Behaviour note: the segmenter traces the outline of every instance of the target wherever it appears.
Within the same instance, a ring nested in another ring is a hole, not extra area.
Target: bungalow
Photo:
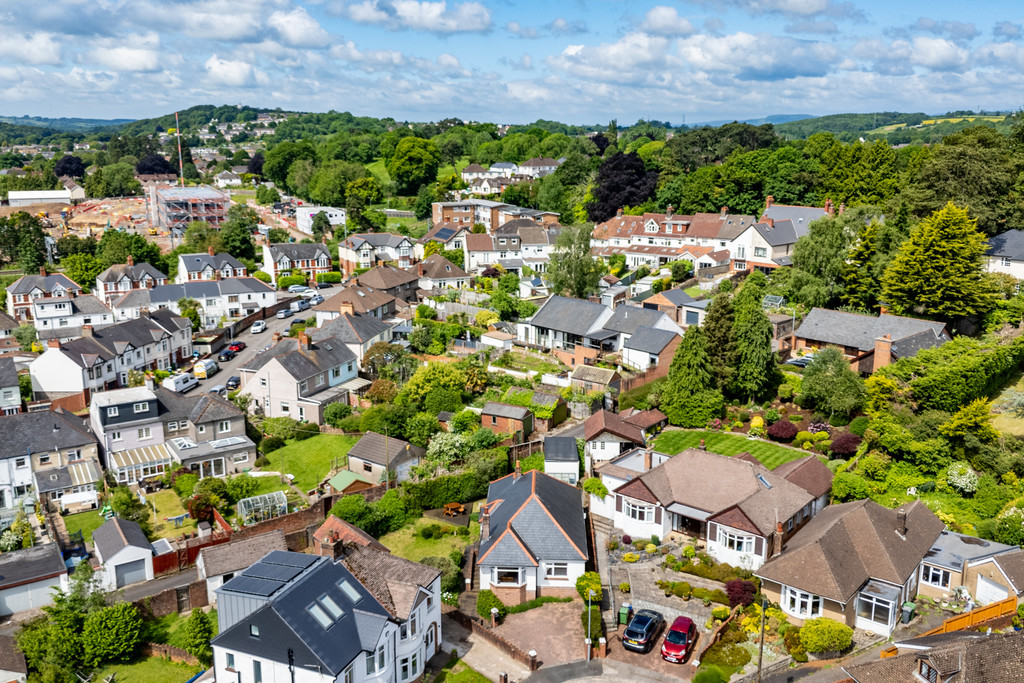
[[[586,464],[587,473],[592,472],[598,463],[613,459],[624,452],[643,445],[646,441],[643,429],[626,421],[618,415],[610,411],[602,409],[589,417],[584,423],[584,432]]]
[[[534,469],[522,474],[518,467],[515,472],[490,483],[487,499],[480,512],[481,535],[478,564],[480,590],[489,589],[507,605],[517,605],[541,596],[572,597],[576,594],[576,581],[585,571],[588,558],[586,522],[582,499],[577,488]]]
[[[297,207],[295,211],[296,227],[299,231],[307,235],[313,235],[313,222],[316,215],[322,213],[326,216],[331,227],[329,231],[333,233],[336,226],[346,226],[346,209],[323,206],[312,206],[305,205]]]
[[[674,532],[701,538],[706,542],[708,553],[718,561],[741,567],[756,568],[782,551],[782,543],[813,516],[815,497],[801,486],[768,470],[753,458],[729,457],[711,453],[701,448],[691,448],[671,457],[656,454],[650,449],[643,450],[642,472],[610,490],[614,494],[603,501],[591,499],[595,512],[602,510],[613,520],[614,526],[635,537],[667,537]],[[622,471],[607,472],[611,485]],[[611,463],[625,470],[618,459]],[[605,473],[602,468],[599,472],[604,482]]]
[[[762,582],[762,592],[798,624],[810,618],[823,616],[888,637],[895,628],[901,604],[917,596],[920,566],[942,533],[944,525],[921,501],[915,501],[897,510],[887,509],[870,500],[861,500],[827,507],[784,544],[782,553],[766,563],[755,572]]]
[[[215,186],[222,189],[229,187],[237,187],[242,184],[242,180],[239,175],[231,171],[223,171],[214,176],[214,182]]]
[[[523,343],[557,351],[560,359],[568,365],[580,365],[588,358],[593,360],[601,350],[614,351],[616,332],[604,330],[604,325],[611,317],[614,312],[603,304],[555,295],[549,298],[530,319],[517,323],[517,338]]]
[[[618,350],[623,348],[627,341],[641,328],[651,328],[670,332],[678,336],[682,335],[683,330],[664,313],[658,310],[627,305],[617,307],[603,325],[604,330],[614,332],[616,336],[614,342],[614,349]]]
[[[385,473],[394,471],[397,482],[408,480],[411,476],[411,468],[419,463],[425,454],[425,449],[396,438],[370,431],[365,433],[356,444],[352,446],[348,454],[348,469],[361,474],[374,482],[385,481]]]
[[[1024,591],[1024,550],[1016,546],[1010,546],[944,530],[922,560],[920,582],[918,593],[936,599],[949,599],[961,586],[979,605],[985,605],[1012,597],[1019,597]]]
[[[514,434],[519,433],[522,439],[527,439],[533,430],[533,414],[529,409],[520,406],[495,402],[488,402],[484,407],[481,413],[482,427],[498,435]]]

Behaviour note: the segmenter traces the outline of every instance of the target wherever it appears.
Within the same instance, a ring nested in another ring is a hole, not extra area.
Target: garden
[[[345,468],[347,464],[347,453],[359,439],[354,436],[325,434],[318,434],[298,441],[294,437],[285,440],[283,446],[267,450],[267,446],[275,446],[277,441],[263,445],[265,464],[261,464],[260,470],[275,471],[295,476],[293,482],[301,491],[309,491],[315,489],[332,471]],[[279,430],[275,424],[264,424],[264,429],[272,433]]]

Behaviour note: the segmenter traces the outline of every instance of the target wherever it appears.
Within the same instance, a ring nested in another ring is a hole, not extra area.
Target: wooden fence
[[[1010,597],[1002,601],[996,602],[950,618],[944,621],[942,625],[931,630],[920,634],[916,637],[920,637],[965,630],[988,621],[1013,614],[1017,608],[1017,597]],[[897,646],[889,646],[880,652],[881,659],[896,656],[898,652]]]

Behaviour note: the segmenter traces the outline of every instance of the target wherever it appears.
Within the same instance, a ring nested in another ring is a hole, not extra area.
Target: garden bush
[[[832,453],[845,457],[849,457],[855,454],[862,440],[861,437],[851,432],[836,435],[832,440],[830,449]]]
[[[842,427],[848,425],[850,422],[850,417],[838,413],[829,418],[828,423],[833,427]]]
[[[260,444],[260,448],[265,455],[285,446],[286,442],[283,438],[276,436],[270,436],[263,439]]]
[[[855,474],[847,472],[838,472],[834,478],[832,488],[832,500],[839,503],[844,502],[864,499],[870,497],[871,489],[868,481]]]
[[[870,419],[866,416],[859,416],[851,421],[847,428],[849,432],[858,436],[863,437],[870,423]]]
[[[852,643],[853,632],[851,628],[837,621],[823,617],[808,619],[800,630],[799,635],[801,643],[807,652],[813,653],[840,652],[849,648]]]
[[[630,592],[631,588],[630,584],[627,582],[622,582],[619,586],[620,592],[627,594]]]
[[[784,633],[784,644],[788,653],[793,657],[794,661],[803,663],[808,661],[806,650],[803,645],[800,638],[800,629],[791,627]]]
[[[198,476],[194,474],[184,474],[176,478],[174,484],[174,489],[180,498],[186,498],[192,495],[199,480]]]
[[[784,402],[790,401],[793,397],[794,393],[794,389],[792,385],[788,383],[784,383],[779,385],[777,394],[780,400]]]
[[[577,579],[575,587],[580,596],[587,601],[590,590],[594,591],[593,601],[600,602],[602,598],[602,587],[600,575],[596,572],[586,572]]]
[[[477,599],[477,605],[476,607],[478,615],[489,624],[491,617],[491,608],[498,608],[498,620],[502,619],[507,613],[507,608],[504,604],[492,591],[486,589],[479,592]]]
[[[457,593],[461,591],[464,586],[464,579],[460,570],[460,564],[455,562],[449,557],[444,557],[432,556],[421,559],[419,563],[438,569],[441,573],[440,588],[442,592]],[[461,553],[458,556],[461,563]]]
[[[340,283],[342,279],[342,273],[338,272],[327,272],[325,273],[320,273],[316,275],[316,281],[320,283]]]
[[[809,431],[799,431],[795,436],[794,441],[798,444],[802,444],[808,442],[813,442],[814,438],[814,434]]]
[[[778,421],[781,417],[780,411],[773,408],[770,408],[764,412],[763,418],[765,422],[769,425],[773,424]]]
[[[709,666],[698,671],[692,679],[692,683],[726,683],[730,679],[721,670],[713,666]]]
[[[692,596],[697,599],[714,602],[725,605],[728,605],[730,601],[729,598],[724,591],[717,589],[712,590],[701,588],[695,588],[692,592]]]
[[[593,644],[597,644],[599,638],[603,637],[604,633],[600,605],[592,605],[590,608],[584,607],[581,614],[581,621],[586,639],[590,638]],[[586,631],[589,623],[590,631]]]
[[[673,582],[671,586],[671,593],[676,597],[684,599],[688,599],[692,596],[693,592],[692,586],[686,582]]]
[[[341,422],[346,418],[352,415],[352,407],[346,404],[336,402],[328,405],[324,411],[324,420],[330,425],[336,428],[341,428]]]
[[[749,663],[751,659],[750,652],[738,644],[724,644],[720,642],[708,650],[704,657],[703,662],[709,665],[727,667],[731,669],[739,669]]]
[[[773,440],[783,442],[791,442],[799,431],[795,424],[788,420],[779,420],[770,426],[767,431],[768,436]]]
[[[639,559],[639,555],[633,552],[629,552],[624,554],[622,558],[624,562],[631,563],[636,563]]]
[[[442,536],[440,524],[428,524],[420,529],[420,536],[424,539],[440,538]]]
[[[728,597],[730,607],[735,607],[738,605],[748,606],[752,603],[757,592],[757,587],[753,582],[739,579],[736,579],[726,582],[726,593]]]
[[[630,535],[626,534],[624,534],[621,539],[623,544],[626,545],[631,545],[632,543],[632,539]]]
[[[730,608],[724,607],[719,607],[713,608],[712,613],[712,618],[720,621],[724,621],[728,617],[730,613]]]

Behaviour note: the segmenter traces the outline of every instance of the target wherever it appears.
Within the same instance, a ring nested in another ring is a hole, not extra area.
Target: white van
[[[206,379],[217,373],[220,369],[218,364],[215,360],[209,359],[196,361],[192,371],[197,379]]]
[[[183,393],[192,389],[199,385],[199,381],[190,373],[182,373],[168,377],[163,380],[162,385],[167,389],[174,392]]]
[[[290,303],[290,309],[294,312],[299,312],[307,310],[311,307],[308,301],[304,299],[299,299]]]

